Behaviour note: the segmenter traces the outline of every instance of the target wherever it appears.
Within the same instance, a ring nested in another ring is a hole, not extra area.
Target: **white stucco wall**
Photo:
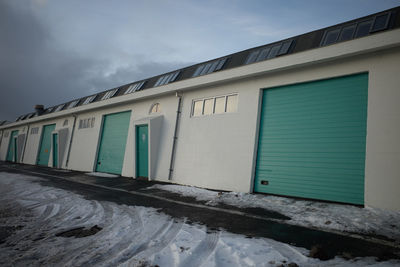
[[[27,127],[23,125],[20,126],[11,128],[3,130],[3,135],[1,139],[0,150],[0,159],[1,161],[5,161],[6,160],[9,144],[12,131],[18,130],[19,131],[18,134],[26,133]],[[5,133],[8,132],[8,136],[6,137],[5,138]]]
[[[252,181],[254,173],[254,149],[258,128],[258,106],[261,89],[278,86],[341,76],[364,72],[369,72],[367,136],[365,171],[365,205],[370,206],[400,210],[400,195],[397,190],[400,186],[400,143],[397,139],[400,135],[400,91],[398,86],[400,78],[397,72],[400,66],[400,49],[396,48],[383,53],[373,53],[367,56],[355,56],[351,58],[334,60],[328,64],[324,63],[293,70],[284,71],[219,86],[204,88],[184,94],[182,121],[179,133],[173,182],[215,189],[232,190],[246,192],[252,191]],[[190,118],[191,104],[193,99],[226,94],[235,92],[239,93],[239,108],[237,113],[214,115]]]
[[[163,117],[158,150],[157,165],[154,169],[154,177],[157,177],[157,180],[168,180],[168,175],[169,163],[172,147],[173,129],[174,131],[177,102],[177,98],[173,95],[156,98],[139,102],[135,102],[111,108],[106,108],[92,112],[82,113],[77,116],[77,124],[73,138],[69,163],[67,168],[82,171],[94,171],[101,129],[101,123],[104,115],[126,111],[131,111],[131,116],[127,139],[124,161],[122,171],[122,176],[130,177],[134,177],[136,172],[135,167],[136,158],[134,137],[135,131],[135,121],[145,120],[146,122],[150,116],[162,116]],[[78,124],[80,119],[90,118],[88,117],[95,117],[95,124],[93,128],[78,129]],[[155,103],[160,103],[161,108],[161,112],[151,115],[149,113],[151,106]]]
[[[400,95],[398,70],[400,66],[400,29],[333,45],[273,59],[174,83],[125,96],[87,105],[97,109],[84,111],[90,107],[77,107],[77,123],[73,140],[68,169],[93,172],[101,126],[102,117],[107,114],[132,110],[122,173],[123,176],[135,177],[135,122],[148,121],[150,105],[158,101],[161,105],[162,124],[158,150],[149,153],[159,153],[154,171],[154,179],[167,182],[172,148],[172,141],[178,100],[173,91],[181,91],[183,97],[181,118],[177,141],[176,154],[172,182],[216,189],[252,192],[252,186],[257,142],[260,93],[262,89],[272,87],[335,77],[364,72],[369,72],[367,135],[365,170],[365,205],[396,210],[400,210],[400,145],[397,139],[400,135],[399,106]],[[239,93],[238,112],[196,117],[191,117],[191,106],[194,99],[226,95],[233,93]],[[37,153],[40,133],[28,141],[24,162],[34,164]],[[95,117],[94,128],[78,129],[79,119]],[[0,160],[5,160],[9,139],[3,137],[0,149]],[[57,127],[63,122],[63,118],[37,123],[42,126],[57,121]],[[62,116],[70,111],[61,111]],[[5,129],[11,132],[16,127]],[[150,96],[158,91],[159,95]],[[101,106],[107,104],[114,106]],[[72,127],[72,121],[68,127]]]

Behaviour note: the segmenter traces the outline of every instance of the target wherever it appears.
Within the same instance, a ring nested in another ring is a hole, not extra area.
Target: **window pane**
[[[325,39],[323,45],[327,45],[332,44],[336,42],[340,32],[340,29],[333,29],[335,30],[328,31],[326,34]]]
[[[387,14],[384,14],[376,16],[374,23],[372,27],[371,32],[373,32],[386,29],[388,25],[389,18],[390,13],[385,13]]]
[[[280,51],[281,44],[277,44],[279,45],[275,45],[274,48],[273,46],[267,58],[269,59],[275,57],[278,53],[279,49]]]
[[[198,116],[202,114],[203,104],[203,100],[199,100],[201,101],[195,101],[194,103],[193,112],[193,116]]]
[[[227,104],[226,111],[227,112],[236,112],[237,110],[238,100],[238,96],[236,95],[229,95],[231,96],[227,96],[227,101],[226,106]]]
[[[203,113],[204,115],[208,115],[213,114],[214,100],[215,99],[207,99],[205,100],[204,101],[204,109]]]
[[[370,29],[372,22],[372,20],[370,20],[358,24],[357,30],[355,36],[356,38],[365,36],[369,34]]]
[[[215,111],[214,113],[218,114],[226,112],[225,111],[225,97],[217,97],[215,100]]]
[[[349,40],[353,38],[354,31],[355,31],[356,26],[355,24],[343,28],[340,34],[339,41],[344,41]]]

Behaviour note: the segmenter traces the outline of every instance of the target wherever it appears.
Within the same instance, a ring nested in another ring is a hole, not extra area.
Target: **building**
[[[128,177],[145,177],[149,179],[214,189],[265,193],[364,205],[400,211],[400,119],[400,74],[400,6],[386,11],[205,62],[44,109],[38,105],[36,112],[20,116],[15,122],[0,127],[0,160],[90,172],[95,171],[119,174]]]

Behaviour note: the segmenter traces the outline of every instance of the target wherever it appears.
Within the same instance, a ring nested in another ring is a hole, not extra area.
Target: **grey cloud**
[[[34,104],[43,104],[47,106],[51,106],[124,84],[179,68],[184,64],[178,62],[164,63],[153,62],[144,64],[119,67],[111,74],[105,74],[111,63],[111,58],[99,58],[94,54],[84,57],[56,44],[52,37],[51,30],[45,25],[41,23],[40,18],[34,16],[28,7],[0,0],[0,35],[2,39],[0,43],[0,89],[2,93],[0,100],[0,120],[6,119],[12,121],[18,116],[33,111]]]

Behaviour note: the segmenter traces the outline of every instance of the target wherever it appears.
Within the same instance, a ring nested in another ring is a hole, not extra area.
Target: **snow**
[[[86,173],[86,175],[88,175],[98,177],[113,178],[120,177],[117,175],[106,173],[96,172],[92,172],[90,173]]]
[[[400,261],[377,262],[374,258],[359,258],[349,261],[337,257],[327,262],[307,257],[309,251],[265,238],[247,238],[241,235],[229,233],[225,231],[210,231],[205,226],[187,223],[183,220],[174,219],[152,208],[122,205],[109,202],[86,199],[77,194],[56,188],[43,186],[37,183],[41,178],[25,175],[0,172],[0,227],[18,226],[13,234],[0,245],[0,266],[145,266],[150,265],[173,266],[278,266],[294,262],[301,266],[392,266],[399,265]],[[102,229],[94,235],[81,238],[55,236],[58,233],[79,227],[89,228],[97,224]],[[236,198],[234,194],[226,193],[225,199]],[[205,192],[201,197],[210,196],[216,192]],[[189,188],[190,193],[197,192],[197,189]],[[178,190],[186,191],[183,187]]]
[[[243,207],[257,207],[278,212],[291,218],[287,223],[309,227],[365,234],[381,235],[400,243],[400,212],[391,211],[368,207],[362,208],[350,205],[327,203],[314,201],[300,200],[282,197],[254,194],[231,192],[218,192],[189,186],[173,185],[155,185],[146,189],[155,189],[164,190],[195,198],[200,201],[206,201],[206,204],[213,206],[222,203],[234,206]]]

